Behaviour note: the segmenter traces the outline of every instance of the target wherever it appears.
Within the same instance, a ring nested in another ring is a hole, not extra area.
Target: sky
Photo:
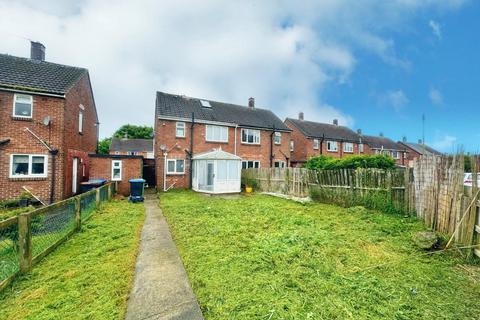
[[[395,140],[407,139],[414,142],[422,138],[422,115],[425,114],[425,143],[445,152],[452,152],[462,145],[466,151],[475,152],[480,150],[479,110],[480,58],[480,0],[389,0],[245,1],[206,0],[200,1],[167,1],[142,0],[132,1],[0,0],[0,53],[29,57],[29,39],[42,42],[46,47],[46,61],[89,68],[100,121],[100,136],[110,136],[122,123],[153,125],[155,96],[157,91],[246,105],[249,97],[255,97],[257,106],[273,110],[280,118],[297,117],[299,112],[304,112],[306,120],[329,122],[338,118],[339,123],[372,135],[382,134]]]

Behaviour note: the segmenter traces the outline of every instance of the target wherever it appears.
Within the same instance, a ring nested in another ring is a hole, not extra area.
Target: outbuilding
[[[237,193],[241,191],[241,158],[238,156],[224,151],[220,149],[215,149],[210,151],[195,155],[192,159],[193,160],[192,164],[193,168],[192,175],[192,188],[194,191],[217,194],[226,193]]]

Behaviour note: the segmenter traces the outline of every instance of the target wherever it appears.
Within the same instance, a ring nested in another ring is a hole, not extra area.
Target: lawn
[[[105,204],[83,224],[81,232],[73,236],[33,268],[32,272],[15,280],[13,284],[0,294],[0,318],[5,319],[116,319],[123,318],[126,308],[126,301],[133,279],[135,262],[139,241],[139,237],[144,218],[144,208],[142,204],[133,204],[123,200],[115,200]]]
[[[161,204],[180,252],[192,285],[206,319],[467,319],[477,319],[479,313],[480,277],[476,266],[468,265],[453,253],[426,255],[414,246],[412,236],[425,227],[414,218],[368,211],[345,209],[330,205],[316,204],[301,205],[291,201],[260,195],[242,196],[236,199],[211,197],[186,191],[161,194]]]

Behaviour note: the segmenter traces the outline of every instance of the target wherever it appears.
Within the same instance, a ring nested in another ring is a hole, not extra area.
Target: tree
[[[109,154],[109,150],[112,138],[105,138],[101,140],[100,140],[98,144],[98,153],[101,154]]]
[[[130,139],[153,139],[153,128],[148,126],[140,126],[127,124],[122,126],[113,134],[114,139],[115,138],[125,138],[126,136]]]

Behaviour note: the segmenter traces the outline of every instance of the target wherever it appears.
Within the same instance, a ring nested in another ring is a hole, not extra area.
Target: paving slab
[[[156,194],[146,194],[146,199],[144,203],[146,210],[146,219],[142,230],[140,247],[136,265],[134,284],[129,297],[126,318],[127,320],[162,319],[181,319],[192,320],[203,319],[202,313],[191,287],[184,267],[179,254],[171,236],[168,225],[158,205],[158,200]]]

